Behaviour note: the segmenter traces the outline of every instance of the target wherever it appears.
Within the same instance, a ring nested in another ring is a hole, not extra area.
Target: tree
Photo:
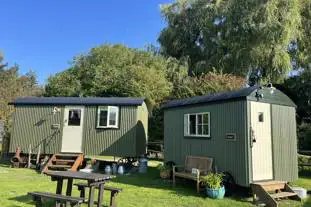
[[[302,22],[302,3],[298,0],[286,1],[288,0],[269,0],[265,1],[247,0],[234,0],[230,1],[216,0],[177,0],[176,2],[162,6],[162,14],[167,22],[168,26],[162,30],[159,39],[163,53],[166,55],[178,58],[187,57],[189,64],[189,74],[194,73],[198,75],[210,71],[214,68],[225,73],[231,73],[244,76],[256,75],[272,82],[280,82],[285,78],[290,70],[294,68],[292,64],[291,54],[293,50],[300,55],[304,56],[295,43],[301,38],[301,41],[310,40],[310,36],[301,36],[302,32],[301,28],[306,26],[306,22]],[[306,12],[310,10],[303,10]]]
[[[11,124],[11,115],[13,111],[13,107],[8,105],[8,103],[21,96],[34,96],[39,95],[42,91],[41,87],[37,85],[36,74],[31,70],[24,75],[19,74],[18,70],[20,66],[16,65],[12,66],[8,66],[8,64],[2,62],[4,57],[0,56],[0,98],[1,96],[0,103],[0,120],[5,120],[5,129],[8,134]]]
[[[121,45],[104,45],[92,49],[88,54],[82,55],[74,58],[73,64],[71,68],[55,75],[49,78],[46,88],[46,96],[92,96],[107,97],[111,96],[130,97],[145,97],[148,104],[151,107],[159,105],[164,98],[169,96],[172,87],[170,82],[166,78],[166,72],[171,65],[170,61],[160,56],[150,52],[128,48]]]

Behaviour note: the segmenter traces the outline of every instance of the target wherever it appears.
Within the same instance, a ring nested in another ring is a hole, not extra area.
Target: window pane
[[[198,114],[197,116],[198,120],[198,124],[202,124],[203,115],[202,114]]]
[[[189,115],[190,127],[189,125],[190,129],[190,134],[196,134],[196,115]]]
[[[203,122],[204,124],[208,124],[209,120],[209,114],[203,114]]]
[[[208,125],[203,125],[203,134],[205,135],[209,135],[209,129]]]
[[[107,126],[107,119],[108,111],[104,109],[105,110],[101,109],[100,108],[99,119],[99,126]]]
[[[80,126],[81,116],[81,110],[79,109],[70,109],[68,115],[68,126]]]
[[[198,135],[202,135],[202,128],[203,126],[202,125],[198,125]]]
[[[112,107],[109,109],[109,125],[115,126],[117,125],[116,121],[117,117],[117,114],[118,108]]]

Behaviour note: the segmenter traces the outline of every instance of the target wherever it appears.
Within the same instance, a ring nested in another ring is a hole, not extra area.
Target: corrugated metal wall
[[[298,179],[297,149],[296,119],[295,107],[282,106],[278,105],[272,105],[272,132],[273,156],[274,174],[274,178],[277,180],[293,181]]]
[[[99,155],[122,156],[136,156],[136,134],[137,112],[137,106],[120,106],[119,121],[119,129],[96,129],[97,113],[97,106],[89,106],[85,108],[85,119],[83,131],[83,150],[85,154],[90,155]]]
[[[16,106],[15,108],[13,129],[12,132],[10,144],[10,152],[15,152],[17,146],[20,146],[22,151],[28,153],[29,144],[31,144],[33,153],[36,153],[40,144],[41,146],[41,153],[53,154],[60,151],[61,147],[62,122],[63,118],[64,108],[61,106],[57,106],[62,109],[60,113],[56,113],[54,116],[52,112],[54,107],[55,106],[40,106],[36,105],[34,106]],[[52,124],[60,124],[60,130],[50,128]]]
[[[137,123],[136,142],[136,147],[137,153],[139,153],[141,155],[145,154],[147,149],[146,146],[147,141],[148,143],[148,111],[147,107],[145,103],[142,104],[144,105],[138,106],[137,115],[137,119],[138,119]]]
[[[247,186],[249,182],[248,170],[248,155],[247,124],[247,101],[236,101],[225,103],[178,108],[166,110],[164,114],[164,139],[165,161],[173,161],[178,164],[183,164],[186,155],[192,155],[212,157],[215,159],[215,163],[219,170],[229,172],[234,176],[236,183],[243,186]],[[210,112],[211,120],[211,138],[204,138],[184,137],[184,122],[184,114],[189,113],[195,113],[197,112]],[[236,141],[232,141],[226,140],[226,133],[236,133]]]

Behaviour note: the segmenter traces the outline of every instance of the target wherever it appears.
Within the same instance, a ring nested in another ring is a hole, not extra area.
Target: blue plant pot
[[[223,199],[225,194],[225,188],[223,185],[221,188],[217,189],[211,189],[207,187],[206,188],[206,193],[208,197],[215,199]]]

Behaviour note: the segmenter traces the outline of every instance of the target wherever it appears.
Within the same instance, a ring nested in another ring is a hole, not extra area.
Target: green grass
[[[240,193],[233,197],[220,200],[213,200],[205,197],[203,194],[197,195],[195,191],[195,183],[179,184],[174,188],[171,187],[171,183],[165,180],[160,180],[158,171],[155,167],[160,163],[153,160],[150,164],[147,174],[136,174],[120,176],[110,182],[109,185],[122,188],[124,189],[117,197],[118,206],[125,207],[159,207],[171,206],[190,207],[205,207],[246,206],[252,206],[250,198]],[[0,199],[1,207],[8,206],[13,207],[28,206],[33,206],[33,203],[30,197],[26,196],[27,192],[32,191],[40,191],[55,192],[56,187],[56,183],[51,181],[49,177],[37,173],[33,170],[27,169],[14,169],[2,164],[0,167]],[[309,190],[311,190],[311,178],[306,175],[293,184],[305,187]],[[311,199],[303,204],[292,201],[285,201],[281,203],[281,206],[308,206],[307,202],[311,205]],[[109,195],[105,193],[105,205],[108,204]],[[78,196],[78,192],[76,188],[74,188],[73,194]]]

